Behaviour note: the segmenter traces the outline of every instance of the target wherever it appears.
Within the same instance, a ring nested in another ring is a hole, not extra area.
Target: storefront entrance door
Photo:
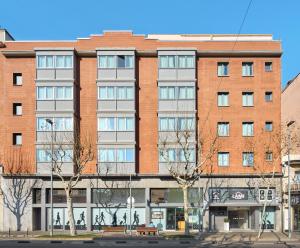
[[[294,207],[294,231],[300,231],[300,207],[296,206],[298,207]]]
[[[166,229],[171,230],[179,230],[184,229],[184,212],[183,208],[167,208],[166,218],[167,216],[166,225]]]
[[[247,229],[248,227],[249,211],[245,210],[234,210],[232,211],[228,211],[229,225],[230,228],[233,229]]]

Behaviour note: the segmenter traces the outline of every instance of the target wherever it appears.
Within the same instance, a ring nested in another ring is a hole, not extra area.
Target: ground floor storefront
[[[123,226],[134,229],[139,226],[148,226],[150,223],[162,231],[179,231],[185,228],[182,190],[178,186],[174,180],[156,178],[146,179],[135,177],[129,187],[127,179],[118,180],[118,185],[113,181],[105,182],[101,179],[83,179],[73,191],[73,210],[76,229],[84,231],[98,231],[107,226]],[[259,223],[263,223],[263,229],[281,231],[281,212],[278,197],[280,190],[274,187],[270,189],[254,187],[249,187],[244,178],[223,178],[219,181],[225,182],[226,187],[221,184],[216,179],[208,185],[208,179],[199,180],[188,192],[189,208],[188,212],[189,218],[189,226],[190,230],[213,231],[227,231],[258,230]],[[50,182],[45,180],[41,182],[42,187],[37,187],[33,190],[31,202],[27,207],[21,221],[23,230],[36,230],[47,231],[53,226],[54,230],[66,230],[70,229],[65,193],[59,180],[54,182],[53,199],[53,218],[51,222],[51,197]],[[2,214],[7,225],[2,225],[2,230],[14,230],[16,219],[6,208]],[[130,195],[130,188],[133,202],[131,209],[128,201]],[[267,201],[264,219],[262,216],[264,201]]]

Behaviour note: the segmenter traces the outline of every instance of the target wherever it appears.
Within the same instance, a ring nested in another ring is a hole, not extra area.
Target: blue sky
[[[7,29],[18,40],[30,40],[34,39],[43,40],[51,39],[73,40],[79,37],[86,37],[91,34],[102,33],[103,30],[118,29],[132,30],[136,34],[163,33],[237,33],[250,0],[10,0],[1,2],[0,26]],[[284,54],[282,58],[282,81],[283,85],[300,71],[300,19],[299,14],[300,0],[253,0],[241,33],[272,33],[275,39],[282,40]]]

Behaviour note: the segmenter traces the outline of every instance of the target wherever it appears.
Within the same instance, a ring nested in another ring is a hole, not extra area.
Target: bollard
[[[10,229],[9,227],[8,234],[10,238]]]
[[[28,236],[28,227],[26,232],[27,238]]]

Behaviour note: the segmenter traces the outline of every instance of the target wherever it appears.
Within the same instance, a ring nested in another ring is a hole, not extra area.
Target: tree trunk
[[[268,192],[270,188],[269,184],[268,186],[265,194],[264,206],[263,204],[263,209],[261,217],[261,222],[259,224],[259,230],[257,238],[259,239],[261,237],[263,229],[262,228],[266,218],[266,212],[265,214],[266,210],[267,202]]]
[[[21,231],[21,217],[19,213],[17,213],[16,215],[16,219],[17,229],[16,227],[17,231]]]
[[[70,234],[71,236],[75,236],[76,235],[75,220],[74,221],[73,206],[72,197],[70,191],[71,190],[66,190],[67,202],[68,217],[69,221],[70,230]]]
[[[182,188],[183,192],[184,208],[184,212],[185,228],[185,235],[189,235],[189,222],[188,207],[189,203],[188,205],[188,186],[187,188],[186,186]]]

